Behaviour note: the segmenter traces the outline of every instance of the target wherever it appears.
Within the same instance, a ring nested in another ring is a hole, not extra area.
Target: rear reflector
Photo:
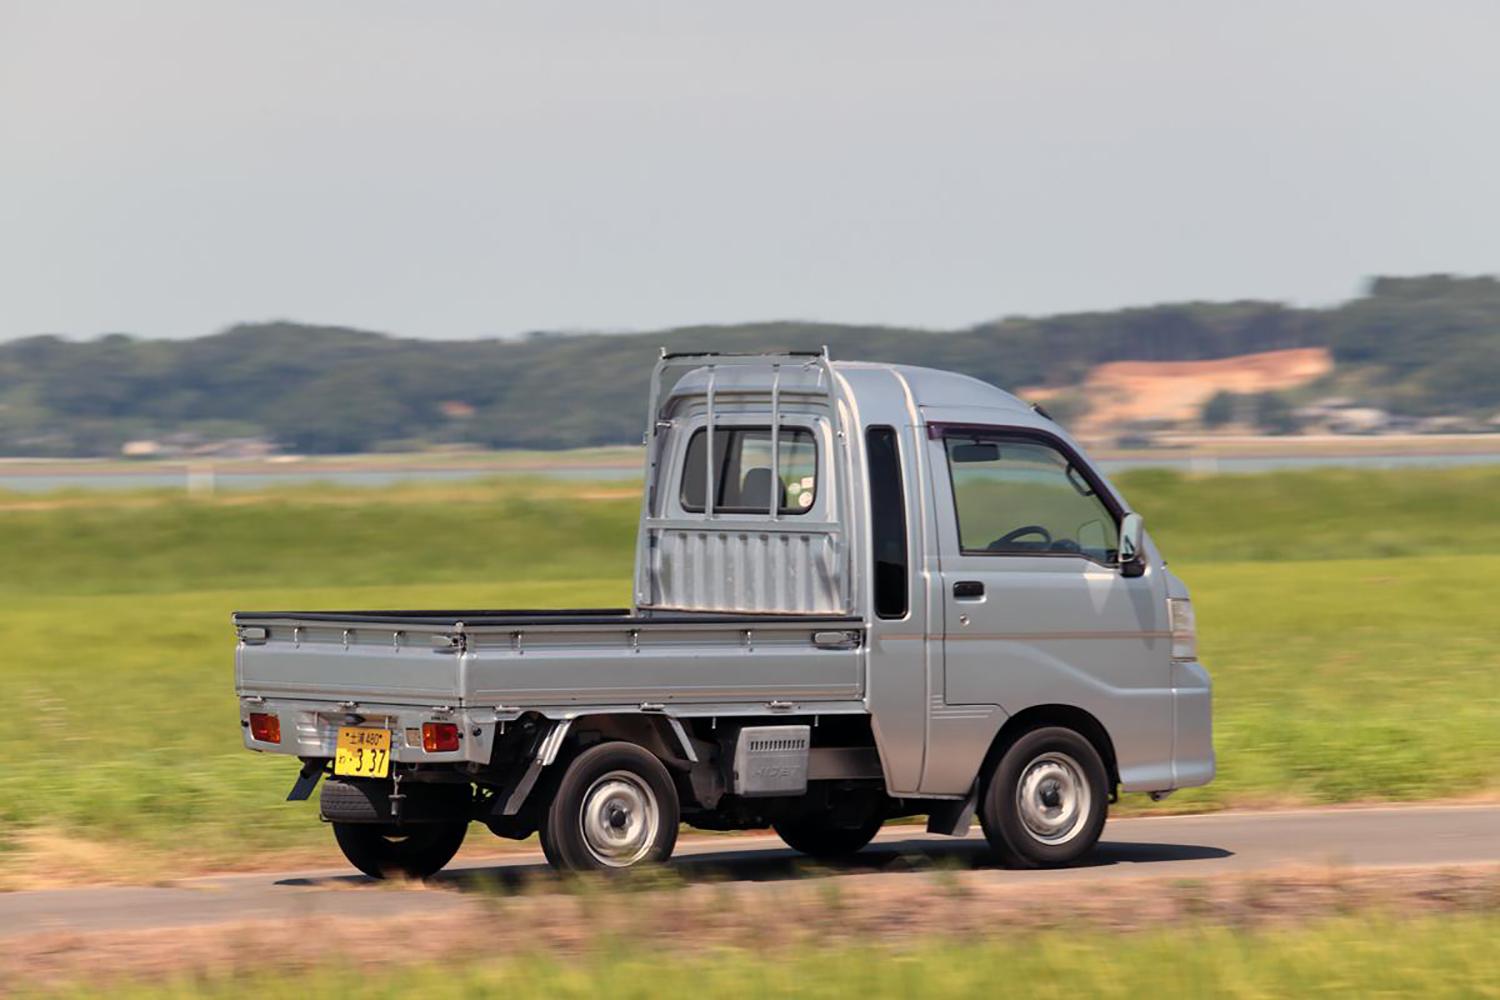
[[[256,741],[279,744],[281,740],[279,717],[273,714],[251,713],[249,717],[251,734]]]
[[[422,729],[423,749],[429,753],[458,751],[459,747],[459,730],[457,725],[452,723],[424,723]]]

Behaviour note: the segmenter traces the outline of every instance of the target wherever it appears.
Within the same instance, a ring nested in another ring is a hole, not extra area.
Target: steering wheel
[[[1006,548],[1020,539],[1029,535],[1037,535],[1041,537],[1041,546],[1050,545],[1053,539],[1048,529],[1040,525],[1033,524],[1016,528],[990,543],[987,547],[990,550],[998,550]]]

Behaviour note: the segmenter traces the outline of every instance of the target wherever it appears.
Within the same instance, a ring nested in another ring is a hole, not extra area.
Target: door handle
[[[957,581],[953,587],[953,595],[956,600],[981,600],[985,594],[985,587],[983,581]]]

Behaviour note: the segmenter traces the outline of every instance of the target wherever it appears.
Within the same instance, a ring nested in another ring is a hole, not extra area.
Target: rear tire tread
[[[417,824],[400,828],[379,824],[351,823],[332,823],[335,838],[346,858],[353,866],[372,878],[383,879],[396,875],[414,879],[426,879],[440,872],[458,852],[467,834],[469,823],[465,822]]]
[[[803,854],[822,860],[838,860],[853,856],[869,844],[884,824],[884,817],[879,815],[856,827],[829,826],[822,816],[804,815],[793,818],[774,821],[773,829],[789,847]]]

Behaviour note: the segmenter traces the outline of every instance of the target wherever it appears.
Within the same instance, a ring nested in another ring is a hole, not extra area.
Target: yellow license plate
[[[391,734],[388,730],[362,727],[340,727],[335,751],[334,770],[335,775],[368,778],[384,778],[389,775],[391,743]]]

